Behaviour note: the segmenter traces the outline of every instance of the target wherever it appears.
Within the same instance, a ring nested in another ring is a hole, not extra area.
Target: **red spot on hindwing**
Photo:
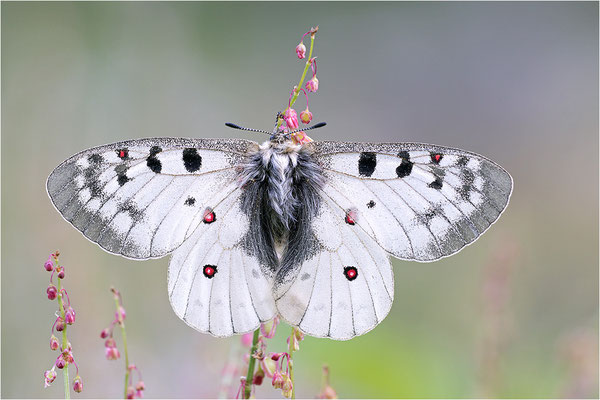
[[[353,209],[346,211],[345,220],[346,223],[350,225],[355,225],[357,221],[357,211]]]
[[[213,208],[208,207],[205,211],[204,213],[203,222],[209,224],[215,221],[216,219],[216,215],[212,209]]]
[[[128,150],[126,149],[120,149],[116,151],[119,158],[124,159],[128,157]]]
[[[357,278],[358,276],[358,271],[356,267],[352,266],[348,266],[344,267],[344,272],[343,272],[346,278],[350,281],[351,281]]]
[[[203,272],[204,276],[210,279],[214,277],[214,276],[217,272],[217,266],[213,265],[205,265],[203,268]]]

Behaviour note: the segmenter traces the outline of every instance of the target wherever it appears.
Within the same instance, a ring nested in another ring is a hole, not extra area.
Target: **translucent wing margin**
[[[207,139],[151,138],[116,143],[92,148],[79,153],[60,164],[50,175],[47,181],[47,191],[54,205],[64,218],[88,238],[109,252],[136,259],[144,259],[164,256],[182,244],[195,230],[203,220],[207,209],[214,209],[238,190],[235,169],[248,150],[257,146],[255,142],[238,139]]]
[[[312,142],[314,156],[324,168],[327,183],[323,189],[324,196],[337,205],[336,212],[337,221],[345,221],[346,215],[352,215],[354,229],[361,229],[389,253],[401,259],[421,261],[432,261],[455,253],[475,240],[493,224],[507,206],[513,185],[512,177],[499,165],[480,155],[462,150],[440,146],[414,143],[364,143]]]

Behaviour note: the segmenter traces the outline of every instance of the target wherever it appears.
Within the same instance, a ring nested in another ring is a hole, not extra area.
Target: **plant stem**
[[[62,351],[66,350],[68,345],[67,336],[67,325],[65,321],[65,309],[64,309],[61,286],[61,279],[57,277],[58,285],[58,300],[61,318],[62,318],[64,327],[62,333]],[[67,361],[63,369],[64,383],[65,399],[70,399],[70,392],[69,381],[68,368],[69,364]]]
[[[129,377],[130,374],[128,356],[127,343],[127,339],[125,326],[120,309],[119,299],[118,296],[113,296],[115,297],[115,301],[118,319],[119,323],[121,327],[123,343],[125,359],[125,363],[126,371],[125,376],[124,395],[124,399],[128,398],[127,397],[127,393]]]
[[[294,348],[293,347],[293,343],[295,339],[295,327],[292,327],[292,330],[290,338],[288,347],[289,361],[289,376],[292,383],[292,388],[291,399],[295,399],[295,387],[293,369],[293,358],[292,360]]]
[[[250,355],[248,368],[245,386],[243,395],[243,399],[250,399],[253,378],[256,359],[253,356],[256,350],[257,350],[259,334],[260,332],[260,327],[254,331],[252,346],[250,350]]]
[[[291,107],[295,102],[298,96],[303,83],[307,72],[311,64],[310,62],[312,57],[313,50],[314,44],[314,35],[311,35],[310,39],[311,39],[309,54],[308,59],[307,59],[303,73],[291,99],[290,102],[289,106]]]

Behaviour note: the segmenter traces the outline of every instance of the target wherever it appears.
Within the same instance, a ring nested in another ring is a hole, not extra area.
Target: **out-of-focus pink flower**
[[[135,397],[135,391],[133,386],[129,386],[127,389],[127,393],[126,398],[129,399],[134,399]]]
[[[64,320],[61,318],[63,317],[58,317],[55,324],[55,329],[60,332],[61,331],[63,331],[65,326],[64,325]]]
[[[265,372],[265,376],[269,378],[272,378],[277,368],[277,363],[270,358],[272,357],[265,357],[261,362],[261,366],[263,371]]]
[[[292,394],[293,387],[293,383],[290,377],[286,375],[284,378],[284,381],[281,388],[283,396],[287,398],[291,398]]]
[[[108,338],[105,342],[105,347],[116,347],[116,343],[115,339],[111,337],[112,338]]]
[[[52,335],[50,341],[50,347],[53,351],[58,349],[60,344],[58,338],[54,335]]]
[[[299,59],[301,59],[305,58],[306,48],[306,46],[302,43],[304,42],[300,42],[296,47],[295,51]]]
[[[306,90],[309,92],[315,92],[318,90],[319,82],[317,77],[315,76],[313,76],[306,84]]]
[[[273,338],[276,332],[276,329],[279,323],[279,317],[277,316],[271,320],[264,323],[260,325],[261,333],[264,338],[270,339]]]
[[[73,381],[73,390],[78,393],[81,393],[83,389],[83,385],[81,377],[78,374]]]
[[[106,329],[103,329],[100,335],[101,338],[104,339],[108,337],[110,332],[108,328],[104,328]]]
[[[75,321],[75,312],[73,308],[69,306],[65,312],[65,321],[68,325],[72,325]]]
[[[241,341],[242,345],[246,347],[250,347],[252,345],[253,339],[253,333],[251,332],[244,334],[241,337]]]
[[[53,264],[52,260],[49,257],[48,260],[44,263],[44,267],[48,272],[52,271],[54,267]]]
[[[312,142],[313,141],[309,136],[308,137],[304,131],[299,131],[291,134],[291,138],[293,143],[298,145],[302,145],[306,143]]]
[[[313,116],[308,107],[300,113],[300,120],[305,124],[311,123]]]
[[[126,312],[124,308],[125,307],[119,306],[119,312],[114,314],[117,321],[121,321],[125,320],[126,316]],[[120,317],[119,319],[119,315],[120,313]]]
[[[47,387],[51,385],[56,378],[57,376],[57,374],[53,367],[51,370],[49,370],[45,371],[44,375],[45,381],[45,387]]]
[[[297,114],[295,110],[291,108],[287,108],[284,114],[284,119],[288,128],[291,130],[297,129],[299,126],[297,116]]]
[[[57,296],[58,292],[56,286],[55,286],[52,284],[50,284],[47,289],[47,296],[49,300],[55,300]]]
[[[120,359],[120,354],[119,350],[115,347],[106,347],[105,350],[105,355],[108,360],[117,360],[119,357]]]
[[[255,385],[261,385],[265,376],[265,373],[260,366],[259,367],[255,374],[254,375],[252,383]]]
[[[275,371],[274,375],[273,373],[272,386],[277,389],[281,389],[283,386],[284,381],[285,383],[285,379],[283,375],[280,371]]]
[[[62,369],[66,366],[66,362],[62,356],[62,355],[56,360],[55,365],[58,369]]]
[[[64,279],[65,277],[64,267],[59,267],[57,268],[58,274],[59,275],[57,275],[59,279]]]
[[[144,382],[140,380],[140,381],[137,382],[136,385],[135,389],[138,391],[142,391],[145,390],[145,386]]]

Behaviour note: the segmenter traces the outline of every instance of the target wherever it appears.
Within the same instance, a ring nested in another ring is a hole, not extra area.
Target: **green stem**
[[[313,50],[314,44],[314,35],[311,35],[310,39],[311,39],[309,54],[308,59],[307,59],[303,73],[299,82],[290,101],[289,107],[290,106],[291,107],[295,102],[299,94],[307,72],[310,66],[310,61],[312,57]]]
[[[62,293],[61,288],[61,279],[57,277],[58,285],[58,298],[59,308],[64,327],[62,333],[62,347],[61,351],[66,350],[68,345],[67,334],[67,325],[65,319],[65,311],[63,303]],[[63,369],[64,383],[65,399],[70,399],[70,391],[69,382],[68,367],[69,363],[67,361]]]
[[[125,377],[124,392],[124,399],[128,398],[127,397],[128,384],[130,372],[129,367],[128,355],[127,344],[127,339],[125,325],[120,311],[120,307],[118,295],[115,295],[115,301],[118,318],[119,324],[121,327],[122,337],[123,341],[125,365],[126,369]]]
[[[258,340],[260,331],[260,327],[254,331],[252,346],[250,350],[250,355],[248,368],[245,385],[243,396],[243,399],[250,399],[253,378],[256,359],[253,356],[257,349],[258,345]]]
[[[294,348],[293,347],[293,343],[296,339],[295,338],[295,327],[292,327],[292,330],[290,338],[288,347],[289,361],[289,376],[292,383],[292,390],[291,399],[295,399],[295,387],[293,369],[293,358],[292,360]]]

